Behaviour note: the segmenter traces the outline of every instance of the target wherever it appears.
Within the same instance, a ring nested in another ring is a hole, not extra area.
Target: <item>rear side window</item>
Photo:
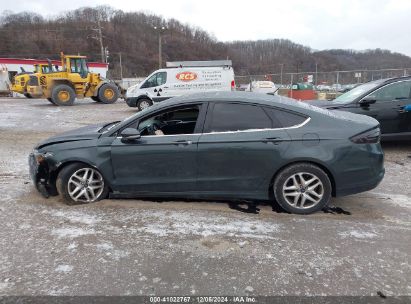
[[[208,129],[209,132],[239,131],[254,129],[267,129],[272,128],[273,123],[271,118],[267,114],[260,106],[235,103],[215,103]]]
[[[266,111],[274,121],[277,120],[282,128],[286,128],[302,124],[307,118],[308,117],[299,114],[286,111],[272,108],[266,108]]]

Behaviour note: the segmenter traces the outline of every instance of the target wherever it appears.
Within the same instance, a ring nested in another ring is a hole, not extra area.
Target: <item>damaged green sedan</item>
[[[370,117],[344,112],[332,112],[282,97],[246,92],[215,92],[178,97],[157,104],[123,121],[85,127],[50,138],[37,145],[29,157],[30,171],[36,187],[45,197],[60,194],[68,204],[96,202],[107,197],[145,197],[272,200],[291,213],[308,214],[322,209],[328,204],[332,196],[341,196],[370,190],[377,186],[384,176],[383,153],[379,142],[380,132],[378,121]]]

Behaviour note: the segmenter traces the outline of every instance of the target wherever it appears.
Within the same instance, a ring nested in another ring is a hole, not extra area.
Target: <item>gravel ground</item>
[[[321,212],[306,217],[277,212],[271,205],[223,202],[185,201],[107,200],[84,206],[66,206],[57,198],[43,199],[31,184],[28,172],[27,157],[35,143],[57,133],[92,123],[122,119],[136,112],[123,102],[103,106],[86,99],[71,107],[56,107],[44,100],[11,99],[3,98],[0,102],[0,241],[0,295],[250,295],[376,295],[379,291],[386,295],[411,295],[411,143],[383,144],[386,155],[386,176],[379,187],[369,192],[332,200],[330,213]]]

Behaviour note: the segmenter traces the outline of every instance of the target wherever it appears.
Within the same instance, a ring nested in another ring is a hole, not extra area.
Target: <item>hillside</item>
[[[381,49],[364,51],[342,50],[332,50],[314,51],[308,47],[282,39],[251,41],[240,41],[225,43],[218,41],[204,30],[183,24],[175,19],[166,20],[158,16],[137,12],[125,12],[108,7],[87,8],[89,7],[66,12],[61,15],[49,18],[30,12],[15,14],[5,11],[0,18],[0,57],[17,57],[58,59],[58,52],[87,54],[90,61],[101,61],[100,45],[98,39],[98,22],[99,18],[103,37],[103,45],[108,47],[111,77],[119,78],[119,56],[121,51],[124,77],[142,76],[146,75],[158,67],[158,34],[153,26],[162,26],[167,27],[163,34],[163,61],[187,60],[232,59],[235,70],[237,75],[250,75],[272,73],[279,73],[282,65],[284,72],[314,71],[316,62],[322,71],[347,70],[363,68],[368,69],[411,67],[411,57]]]

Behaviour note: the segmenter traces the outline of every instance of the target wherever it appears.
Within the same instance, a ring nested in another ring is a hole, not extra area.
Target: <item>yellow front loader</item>
[[[15,75],[12,81],[12,84],[11,91],[21,94],[28,98],[36,97],[34,96],[28,92],[28,85],[30,81],[30,76],[36,73],[42,72],[43,73],[47,73],[51,70],[49,64],[36,64],[34,65],[35,69],[34,73],[32,72],[26,72],[22,67],[22,72],[18,74]]]
[[[27,88],[28,93],[47,99],[54,104],[64,106],[73,105],[76,98],[80,98],[89,97],[98,102],[109,104],[117,101],[119,94],[118,89],[116,85],[103,78],[98,74],[89,72],[85,56],[65,55],[61,52],[61,63],[62,67],[61,71],[54,71],[50,73],[34,73],[35,78],[29,80]]]

